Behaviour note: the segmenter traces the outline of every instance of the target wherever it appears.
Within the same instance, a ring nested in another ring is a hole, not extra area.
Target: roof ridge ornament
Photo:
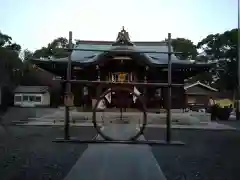
[[[131,41],[129,35],[129,34],[125,29],[123,25],[122,28],[122,29],[118,34],[116,41],[113,45],[128,45],[132,46],[134,45]]]
[[[124,26],[122,26],[122,30],[118,33],[117,41],[121,40],[125,40],[130,41],[129,33],[125,30]]]

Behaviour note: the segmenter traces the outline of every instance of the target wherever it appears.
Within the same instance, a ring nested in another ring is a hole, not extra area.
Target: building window
[[[23,95],[21,99],[21,96],[15,96],[15,101],[18,102],[24,101],[33,102],[41,102],[42,97],[38,95]]]
[[[35,102],[41,102],[41,96],[35,96]]]
[[[28,101],[29,96],[23,95],[23,101]]]
[[[35,96],[29,96],[29,100],[30,102],[34,102],[35,100]]]
[[[22,97],[19,95],[15,95],[15,102],[21,102],[22,101]]]

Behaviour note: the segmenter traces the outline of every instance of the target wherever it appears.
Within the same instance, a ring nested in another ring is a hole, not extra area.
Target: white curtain
[[[99,103],[97,107],[97,109],[105,109],[106,108],[106,104],[105,99],[102,99]],[[105,95],[106,100],[110,103],[111,103],[111,92],[109,92],[109,93]],[[108,90],[110,90],[109,88]]]
[[[138,95],[142,94],[141,93],[134,85],[134,93]],[[134,94],[133,97],[133,102],[135,103],[137,98]]]
[[[109,92],[109,93],[105,95],[105,97],[110,104],[111,102],[111,93],[113,92]],[[109,90],[112,88],[108,89]]]
[[[98,104],[97,109],[105,109],[106,107],[105,100],[103,98]]]

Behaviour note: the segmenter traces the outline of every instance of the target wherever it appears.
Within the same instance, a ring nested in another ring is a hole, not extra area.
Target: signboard
[[[74,95],[72,94],[68,95],[65,95],[64,98],[64,102],[65,106],[71,107],[74,106]]]

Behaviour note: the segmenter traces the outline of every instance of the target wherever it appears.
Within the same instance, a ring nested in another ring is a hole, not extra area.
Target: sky
[[[123,25],[128,32],[132,41],[159,41],[164,40],[169,32],[171,33],[173,38],[179,37],[191,39],[195,44],[211,33],[220,33],[237,27],[238,23],[238,0],[120,0],[28,0],[0,0],[0,31],[11,36],[15,42],[21,45],[23,49],[28,49],[33,51],[46,45],[54,39],[58,37],[68,37],[68,32],[73,31],[73,39],[88,40],[115,40],[119,31],[120,31]]]

